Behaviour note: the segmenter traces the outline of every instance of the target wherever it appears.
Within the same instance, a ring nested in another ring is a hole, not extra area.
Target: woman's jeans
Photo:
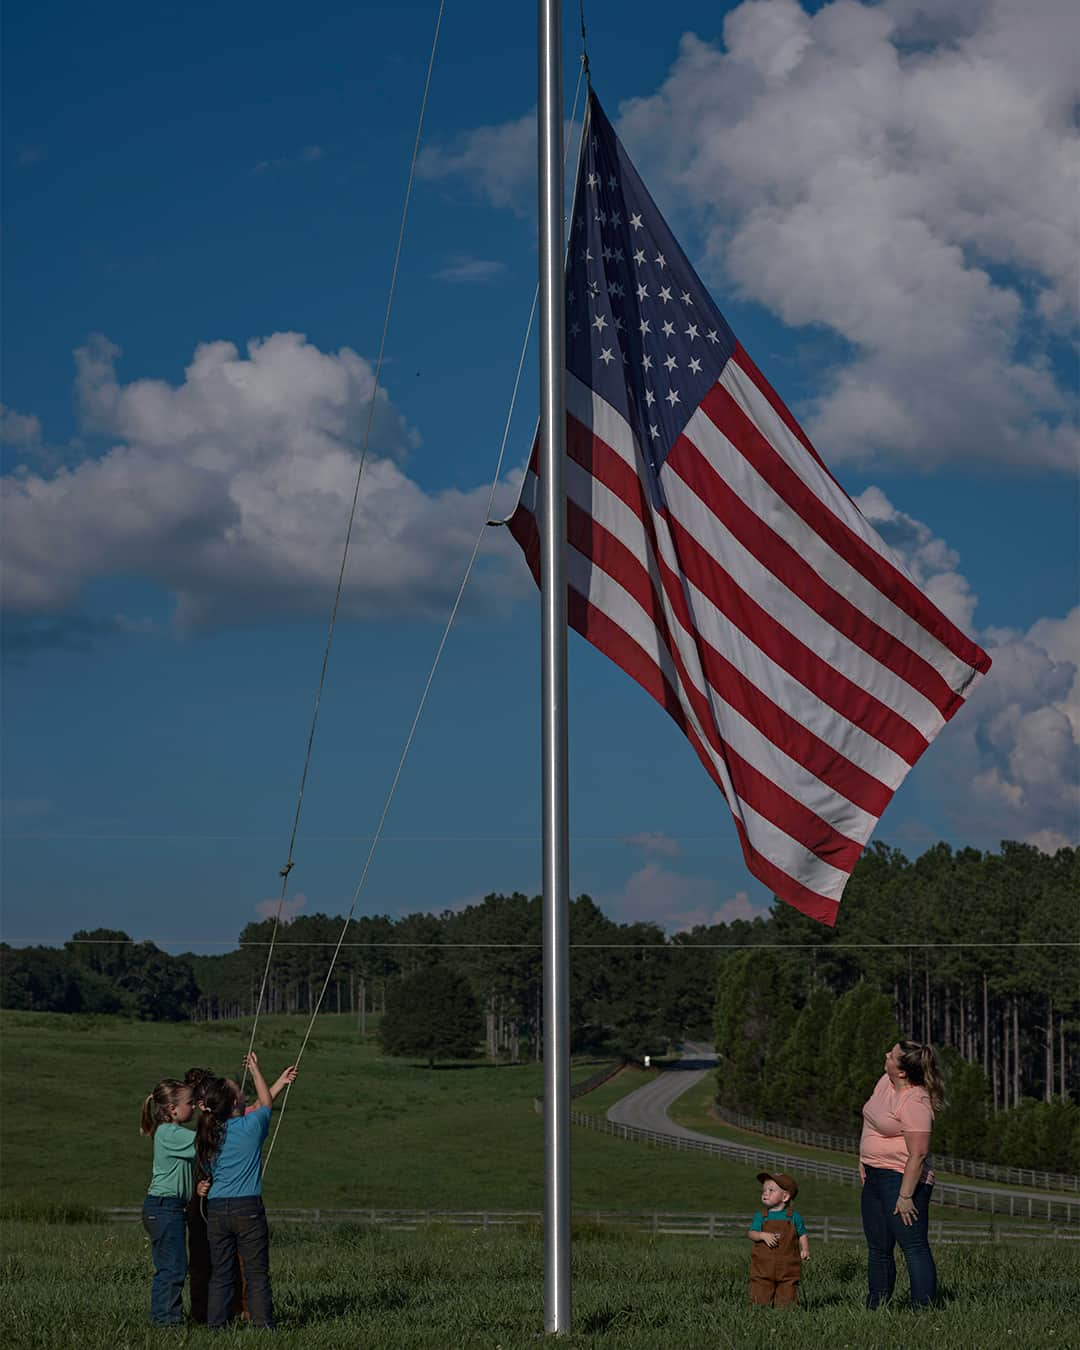
[[[150,1239],[155,1271],[152,1283],[150,1316],[153,1323],[159,1325],[179,1325],[183,1323],[182,1292],[187,1270],[185,1218],[186,1200],[180,1197],[160,1197],[147,1195],[142,1206],[142,1223]]]
[[[928,1243],[928,1212],[933,1186],[920,1183],[916,1186],[913,1197],[918,1216],[909,1227],[894,1212],[902,1180],[902,1172],[866,1166],[861,1199],[862,1222],[868,1246],[868,1285],[867,1308],[875,1308],[892,1298],[896,1277],[894,1247],[899,1243],[908,1267],[911,1305],[915,1307],[929,1306],[936,1297],[937,1285],[936,1266]]]
[[[208,1324],[212,1329],[224,1326],[230,1318],[237,1275],[237,1254],[243,1259],[250,1324],[255,1327],[272,1328],[274,1323],[268,1262],[269,1236],[262,1196],[254,1196],[206,1201],[207,1232],[210,1251],[211,1269],[208,1304]]]

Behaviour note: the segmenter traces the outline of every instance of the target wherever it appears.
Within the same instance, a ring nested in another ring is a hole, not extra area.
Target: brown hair
[[[903,1039],[898,1042],[900,1053],[897,1062],[912,1085],[925,1088],[935,1111],[941,1109],[944,1102],[944,1082],[933,1046],[911,1040]]]
[[[237,1100],[235,1087],[228,1079],[213,1078],[204,1082],[202,1088],[202,1110],[196,1130],[196,1178],[201,1179],[212,1176],[212,1164],[224,1141],[226,1124],[236,1108]]]
[[[194,1067],[188,1070],[184,1077],[184,1083],[191,1088],[194,1102],[198,1103],[203,1100],[206,1086],[217,1077],[211,1069]]]
[[[169,1122],[171,1115],[171,1108],[177,1105],[184,1094],[190,1092],[190,1086],[173,1079],[165,1079],[160,1081],[144,1100],[142,1107],[140,1123],[140,1133],[145,1136],[152,1136],[160,1124]]]

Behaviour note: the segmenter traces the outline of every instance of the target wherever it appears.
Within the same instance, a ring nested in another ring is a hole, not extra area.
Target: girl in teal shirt
[[[141,1134],[153,1138],[153,1165],[150,1186],[143,1204],[142,1221],[150,1239],[155,1271],[151,1291],[150,1320],[157,1325],[181,1325],[183,1321],[182,1291],[187,1271],[185,1210],[192,1193],[192,1173],[195,1154],[195,1132],[181,1127],[192,1118],[194,1109],[191,1090],[176,1079],[164,1079],[144,1099],[140,1123]]]

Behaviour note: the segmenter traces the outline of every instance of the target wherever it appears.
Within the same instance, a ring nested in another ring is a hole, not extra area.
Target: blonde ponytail
[[[899,1065],[912,1085],[922,1087],[926,1090],[935,1111],[940,1110],[944,1103],[945,1094],[943,1077],[932,1045],[902,1039],[899,1043],[900,1052]]]
[[[190,1094],[191,1089],[179,1081],[172,1079],[165,1079],[158,1083],[143,1101],[140,1122],[140,1133],[145,1136],[152,1136],[159,1125],[168,1121],[171,1115],[171,1108],[179,1103],[184,1094]]]

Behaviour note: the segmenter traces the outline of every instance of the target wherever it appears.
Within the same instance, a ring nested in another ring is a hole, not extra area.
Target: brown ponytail
[[[171,1109],[179,1103],[185,1093],[191,1091],[185,1084],[173,1079],[165,1079],[158,1083],[143,1101],[140,1120],[140,1133],[145,1136],[152,1136],[159,1125],[169,1121]]]
[[[926,1090],[935,1111],[940,1110],[944,1102],[944,1082],[933,1047],[929,1044],[925,1044],[909,1040],[900,1040],[899,1045],[899,1065],[912,1085],[922,1087]]]
[[[233,1084],[227,1080],[218,1078],[204,1082],[202,1090],[202,1110],[196,1132],[196,1179],[204,1179],[212,1176],[213,1163],[224,1141],[227,1122],[236,1107],[236,1092]]]

